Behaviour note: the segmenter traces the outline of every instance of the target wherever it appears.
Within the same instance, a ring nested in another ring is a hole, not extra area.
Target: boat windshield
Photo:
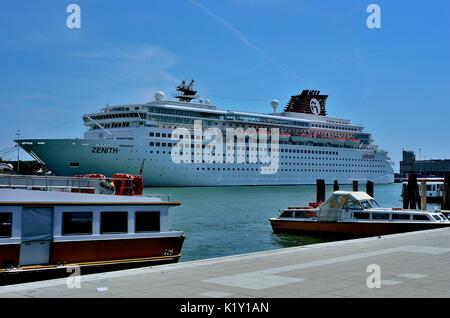
[[[361,201],[361,205],[362,205],[364,209],[378,208],[380,207],[378,203],[373,199],[369,199],[371,200],[367,200]]]
[[[372,199],[368,201],[370,202],[370,204],[375,208],[379,208],[380,206],[376,200]]]

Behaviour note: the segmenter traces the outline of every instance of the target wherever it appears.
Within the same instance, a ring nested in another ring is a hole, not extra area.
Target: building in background
[[[411,174],[415,174],[419,177],[444,177],[448,174],[450,174],[450,159],[441,160],[443,159],[421,160],[416,160],[415,152],[411,151],[407,151],[403,150],[403,159],[400,163],[400,174],[403,178]]]

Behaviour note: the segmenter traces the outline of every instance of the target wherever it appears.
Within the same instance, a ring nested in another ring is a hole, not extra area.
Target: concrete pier
[[[79,288],[71,288],[66,285],[76,287],[77,281],[62,279],[0,287],[0,297],[157,297],[185,297],[189,298],[208,297],[402,297],[450,297],[450,272],[448,268],[450,261],[450,228],[402,234],[383,237],[328,243],[220,258],[114,272],[82,276]]]

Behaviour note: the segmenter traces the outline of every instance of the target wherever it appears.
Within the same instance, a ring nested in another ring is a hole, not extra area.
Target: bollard
[[[354,180],[353,183],[353,191],[356,192],[360,189],[358,189],[359,187],[359,185],[357,180]]]
[[[339,191],[339,184],[337,180],[334,180],[333,189],[334,192]]]
[[[369,196],[374,197],[374,183],[370,181],[368,181],[366,185],[366,192]]]
[[[403,184],[402,189],[403,206],[403,209],[408,209],[409,207],[409,201],[408,192],[408,188],[407,184]]]
[[[441,209],[446,211],[450,210],[450,175],[447,175],[444,180],[443,189],[443,193],[442,204]]]
[[[316,192],[317,190],[316,202],[324,202],[325,200],[325,181],[321,179],[317,179],[316,182]]]
[[[417,184],[417,177],[414,175],[410,175],[408,179],[408,190],[407,188],[408,195],[408,208],[414,210],[416,209],[416,205],[417,201],[416,195],[418,187]]]
[[[426,182],[421,182],[420,189],[421,206],[422,210],[426,210],[427,208],[427,189]]]

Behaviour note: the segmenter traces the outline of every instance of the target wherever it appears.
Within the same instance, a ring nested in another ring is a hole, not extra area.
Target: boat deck
[[[355,240],[321,244],[198,261],[83,276],[81,280],[81,288],[67,288],[65,279],[53,280],[0,287],[0,297],[190,297],[364,297],[450,297],[450,272],[447,267],[450,262],[450,228]],[[381,271],[381,288],[368,288],[367,281],[372,272],[367,272],[367,267],[374,264],[378,265]]]

